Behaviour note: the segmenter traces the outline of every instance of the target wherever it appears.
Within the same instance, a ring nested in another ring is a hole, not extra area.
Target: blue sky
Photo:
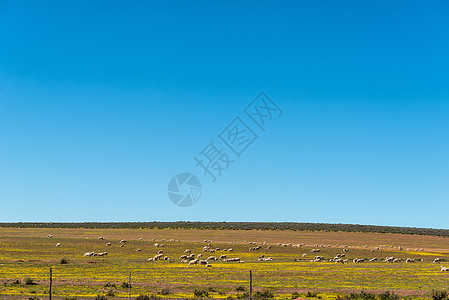
[[[164,1],[156,2],[86,1],[70,2],[0,1],[0,220],[6,222],[23,221],[166,221],[188,220],[211,221],[281,221],[349,223],[448,228],[449,194],[449,3],[445,1],[287,1],[283,2],[251,1]],[[218,135],[238,115],[260,136],[213,184],[196,165],[193,159],[212,141],[219,142]],[[202,197],[193,207],[181,208],[171,203],[167,195],[167,184],[173,176],[182,172],[191,172],[199,178],[203,187]],[[264,133],[245,116],[244,109],[263,90],[284,112],[281,117],[273,119]]]

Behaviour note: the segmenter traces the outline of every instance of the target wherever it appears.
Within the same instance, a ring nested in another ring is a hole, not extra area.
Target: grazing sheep
[[[414,263],[415,261],[415,259],[407,258],[405,262],[408,263]]]
[[[102,240],[106,240],[106,238],[104,237],[100,237],[97,239]]]
[[[183,252],[186,253],[191,253],[191,250],[187,249]]]
[[[141,237],[137,240],[142,241],[144,239]]]
[[[199,265],[203,266],[204,264],[204,266],[208,264],[208,261],[206,260],[199,260]]]
[[[310,253],[311,252],[313,253],[320,252],[320,249],[311,249]]]
[[[123,244],[127,242],[127,241],[123,239],[123,240],[120,241],[121,244]]]
[[[207,261],[213,260],[216,261],[217,259],[217,257],[215,256],[209,256],[207,259]]]
[[[222,261],[227,262],[239,262],[240,260],[240,258],[228,258],[230,259],[225,259]]]
[[[345,252],[349,252],[349,249],[345,248],[342,250]]]
[[[153,258],[148,258],[148,261],[153,261]]]
[[[169,261],[170,259],[170,258],[166,256],[165,255],[164,260]]]
[[[250,251],[256,251],[261,249],[261,245],[257,245],[259,246],[249,248]]]
[[[230,248],[226,251],[231,252],[235,251],[232,249],[234,248]]]
[[[272,261],[274,260],[270,257],[266,258],[259,258],[258,261]]]
[[[268,250],[272,248],[272,246],[267,246],[266,249],[268,249]]]
[[[106,246],[112,246],[112,243],[106,243]]]
[[[441,272],[449,272],[449,268],[447,267],[441,266]]]
[[[136,252],[141,252],[143,250],[139,249],[136,249]]]
[[[389,263],[393,262],[395,258],[393,257],[387,257],[385,260],[385,262]]]
[[[163,254],[163,250],[160,250],[156,253],[159,254]]]
[[[226,259],[227,256],[226,255],[222,255],[218,258],[221,259]]]
[[[47,235],[47,238],[53,238],[53,235]]]
[[[377,261],[377,259],[375,256],[373,259],[372,257],[369,261],[369,262],[373,262]]]
[[[363,263],[364,261],[363,257],[362,259],[354,258],[353,261],[353,263],[359,264],[357,263]]]
[[[201,253],[197,255],[197,259],[202,258],[202,254]]]
[[[121,244],[120,247],[124,247],[124,244]]]
[[[187,255],[181,255],[179,259],[181,260],[185,259],[186,261],[188,259]]]
[[[189,266],[198,264],[198,259],[194,259],[194,260],[189,261],[188,266],[189,264]]]
[[[99,253],[96,255],[103,257],[101,256],[106,256],[109,254],[106,252],[102,252],[104,253]]]
[[[57,243],[56,246],[57,247],[61,246],[61,243]]]
[[[302,257],[306,257],[307,255],[308,254],[304,253],[303,252]]]
[[[393,263],[398,263],[402,261],[402,259],[395,259],[394,258]]]
[[[433,263],[436,263],[441,261],[441,259],[439,258],[435,258],[433,261]]]

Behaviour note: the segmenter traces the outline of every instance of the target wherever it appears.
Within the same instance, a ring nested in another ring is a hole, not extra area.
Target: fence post
[[[49,280],[50,278],[49,283],[49,300],[53,299],[52,298],[52,269],[50,266],[50,273],[49,275],[50,277]]]
[[[250,290],[249,299],[251,300],[252,298],[252,272],[250,269]]]
[[[131,272],[130,270],[129,279],[128,285],[129,287],[129,295],[128,299],[130,300],[131,298]]]

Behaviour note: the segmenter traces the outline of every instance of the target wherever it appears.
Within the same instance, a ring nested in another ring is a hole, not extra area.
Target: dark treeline
[[[232,230],[283,230],[306,231],[332,231],[355,232],[388,233],[427,235],[449,237],[449,229],[443,229],[420,228],[402,227],[380,226],[348,224],[305,223],[284,222],[280,223],[272,222],[194,222],[180,221],[178,222],[108,222],[104,223],[98,222],[72,223],[34,223],[30,222],[22,223],[0,223],[0,227],[33,228],[89,228],[110,229],[129,228],[133,229],[152,228],[157,228],[161,229],[165,228],[178,229],[209,229]]]

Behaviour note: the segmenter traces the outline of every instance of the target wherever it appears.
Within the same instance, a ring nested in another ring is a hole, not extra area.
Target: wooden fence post
[[[49,300],[53,299],[52,298],[52,269],[50,266],[50,273],[49,275],[50,277],[49,280],[50,278],[49,283]]]
[[[252,272],[250,269],[250,290],[249,299],[251,300],[252,298]]]
[[[129,287],[129,295],[128,299],[130,300],[131,298],[131,272],[130,270],[129,279],[128,285]]]

